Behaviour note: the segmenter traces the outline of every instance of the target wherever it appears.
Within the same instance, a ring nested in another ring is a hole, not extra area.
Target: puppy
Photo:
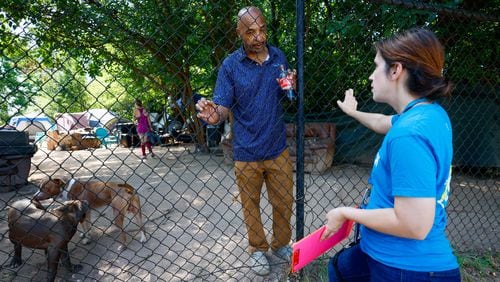
[[[60,197],[61,200],[72,199],[84,200],[88,202],[91,209],[95,209],[105,206],[110,206],[113,208],[115,225],[119,228],[121,243],[118,249],[120,251],[124,249],[126,244],[126,237],[123,226],[126,213],[131,212],[134,216],[139,227],[141,236],[140,240],[141,244],[147,240],[143,229],[142,212],[141,214],[140,200],[133,187],[125,183],[121,184],[112,182],[105,182],[97,181],[81,182],[71,178],[67,183],[60,179],[50,179],[42,184],[38,192],[33,197],[32,201],[37,207],[41,208],[40,200]],[[88,244],[90,240],[90,230],[91,214],[89,210],[82,224],[84,231],[82,236],[84,244]]]
[[[9,239],[14,245],[14,255],[10,263],[10,267],[15,268],[22,264],[22,246],[38,249],[44,249],[47,255],[48,267],[47,281],[54,281],[57,271],[59,260],[61,260],[64,266],[71,272],[77,272],[82,269],[81,265],[74,265],[70,262],[70,258],[67,245],[73,236],[77,229],[78,223],[82,221],[89,208],[88,203],[76,200],[64,202],[62,206],[48,210],[41,210],[37,208],[27,200],[21,200],[13,203],[8,210]]]

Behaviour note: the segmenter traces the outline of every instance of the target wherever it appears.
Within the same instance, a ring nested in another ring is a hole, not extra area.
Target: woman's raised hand
[[[341,110],[348,115],[350,115],[355,112],[357,111],[357,106],[358,104],[356,99],[354,96],[354,91],[353,89],[349,89],[345,91],[345,94],[344,101],[337,100],[337,103]]]

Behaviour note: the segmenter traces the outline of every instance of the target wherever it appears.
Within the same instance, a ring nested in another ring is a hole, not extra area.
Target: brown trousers
[[[267,242],[261,217],[260,202],[262,187],[265,182],[270,204],[272,207],[273,232],[271,245],[271,249],[275,250],[290,243],[291,237],[291,218],[293,202],[293,171],[292,164],[289,153],[287,149],[275,159],[255,162],[247,162],[235,161],[235,168],[236,182],[239,189],[243,210],[244,220],[248,231],[249,251],[251,253],[257,250],[266,252],[269,248],[269,243]]]

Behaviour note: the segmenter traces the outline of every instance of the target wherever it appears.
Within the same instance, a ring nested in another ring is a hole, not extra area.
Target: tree
[[[211,96],[218,68],[226,55],[237,47],[235,28],[236,14],[243,5],[250,5],[250,1],[192,0],[147,0],[117,1],[99,0],[69,1],[65,0],[44,1],[40,0],[26,1],[4,0],[1,5],[2,14],[2,46],[25,46],[20,49],[12,47],[8,56],[1,61],[10,72],[10,82],[23,81],[25,87],[9,86],[17,91],[9,96],[21,97],[21,92],[29,90],[28,84],[33,84],[47,92],[44,80],[37,80],[30,70],[9,67],[22,61],[41,72],[41,76],[56,69],[67,72],[66,78],[80,81],[71,87],[71,91],[77,91],[75,97],[81,94],[123,113],[129,112],[134,97],[140,97],[151,111],[164,112],[170,106],[168,101],[175,101],[180,98],[189,107],[182,119],[187,121],[195,115],[192,100],[193,91],[206,96]],[[368,77],[372,69],[373,54],[372,43],[394,32],[418,25],[426,26],[436,31],[448,49],[447,70],[454,81],[484,80],[493,85],[499,81],[495,71],[487,73],[486,69],[496,69],[496,26],[498,21],[493,15],[498,14],[498,0],[466,1],[393,1],[385,0],[357,1],[353,0],[337,1],[305,1],[305,19],[304,82],[306,112],[313,113],[332,111],[336,100],[343,95],[345,89],[351,87],[358,89],[362,99],[370,100]],[[271,0],[251,3],[262,8],[268,20],[270,42],[284,50],[293,67],[296,61],[295,28],[295,0]],[[90,93],[88,87],[97,77],[113,77],[105,85],[115,85],[114,90],[106,89],[100,93]],[[67,104],[74,98],[67,92],[59,92],[67,94],[56,96]],[[198,132],[198,141],[204,142],[199,123],[195,122],[193,130]],[[94,106],[96,102],[82,101],[81,106]],[[25,35],[21,37],[14,31],[21,26]],[[32,75],[30,79],[22,79],[22,75]],[[100,95],[116,101],[104,101]],[[484,48],[478,53],[477,43]],[[17,51],[20,57],[12,56]]]
[[[27,76],[30,71],[30,67],[33,62],[30,58],[26,57],[24,52],[27,50],[27,40],[21,36],[22,32],[18,30],[19,26],[7,19],[3,13],[0,13],[0,38],[3,38],[0,42],[0,49],[2,52],[2,57],[0,57],[0,98],[2,102],[0,105],[0,125],[8,123],[11,116],[19,113],[28,106],[30,99],[35,93],[34,86]]]
[[[233,1],[116,1],[112,2],[95,0],[79,1],[9,1],[4,2],[2,9],[13,22],[28,22],[33,36],[40,51],[38,55],[48,67],[66,58],[53,58],[52,53],[63,51],[78,62],[82,69],[92,77],[98,76],[105,67],[118,81],[122,80],[132,84],[126,86],[132,96],[144,98],[145,102],[152,101],[167,101],[166,96],[171,96],[171,101],[181,98],[185,101],[192,99],[193,81],[197,90],[210,89],[215,77],[213,73],[216,66],[227,53],[225,49],[233,46],[235,37],[228,33],[232,17],[235,6]],[[160,110],[167,105],[153,105],[157,108],[150,110]],[[195,131],[201,133],[198,122]],[[194,108],[190,108],[189,113],[194,114]],[[222,13],[214,15],[214,10]],[[203,142],[202,134],[198,135]]]

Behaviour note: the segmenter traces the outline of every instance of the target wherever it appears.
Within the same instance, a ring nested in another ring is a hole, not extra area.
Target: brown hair
[[[374,46],[376,50],[386,62],[388,73],[390,67],[397,63],[401,63],[403,67],[407,69],[409,74],[407,84],[409,91],[416,95],[434,100],[443,97],[450,96],[453,87],[451,83],[443,77],[444,57],[444,48],[433,32],[422,28],[412,28],[412,29],[396,34],[391,37],[378,42]]]
[[[138,99],[135,99],[135,103],[137,107],[143,107],[142,101]]]

